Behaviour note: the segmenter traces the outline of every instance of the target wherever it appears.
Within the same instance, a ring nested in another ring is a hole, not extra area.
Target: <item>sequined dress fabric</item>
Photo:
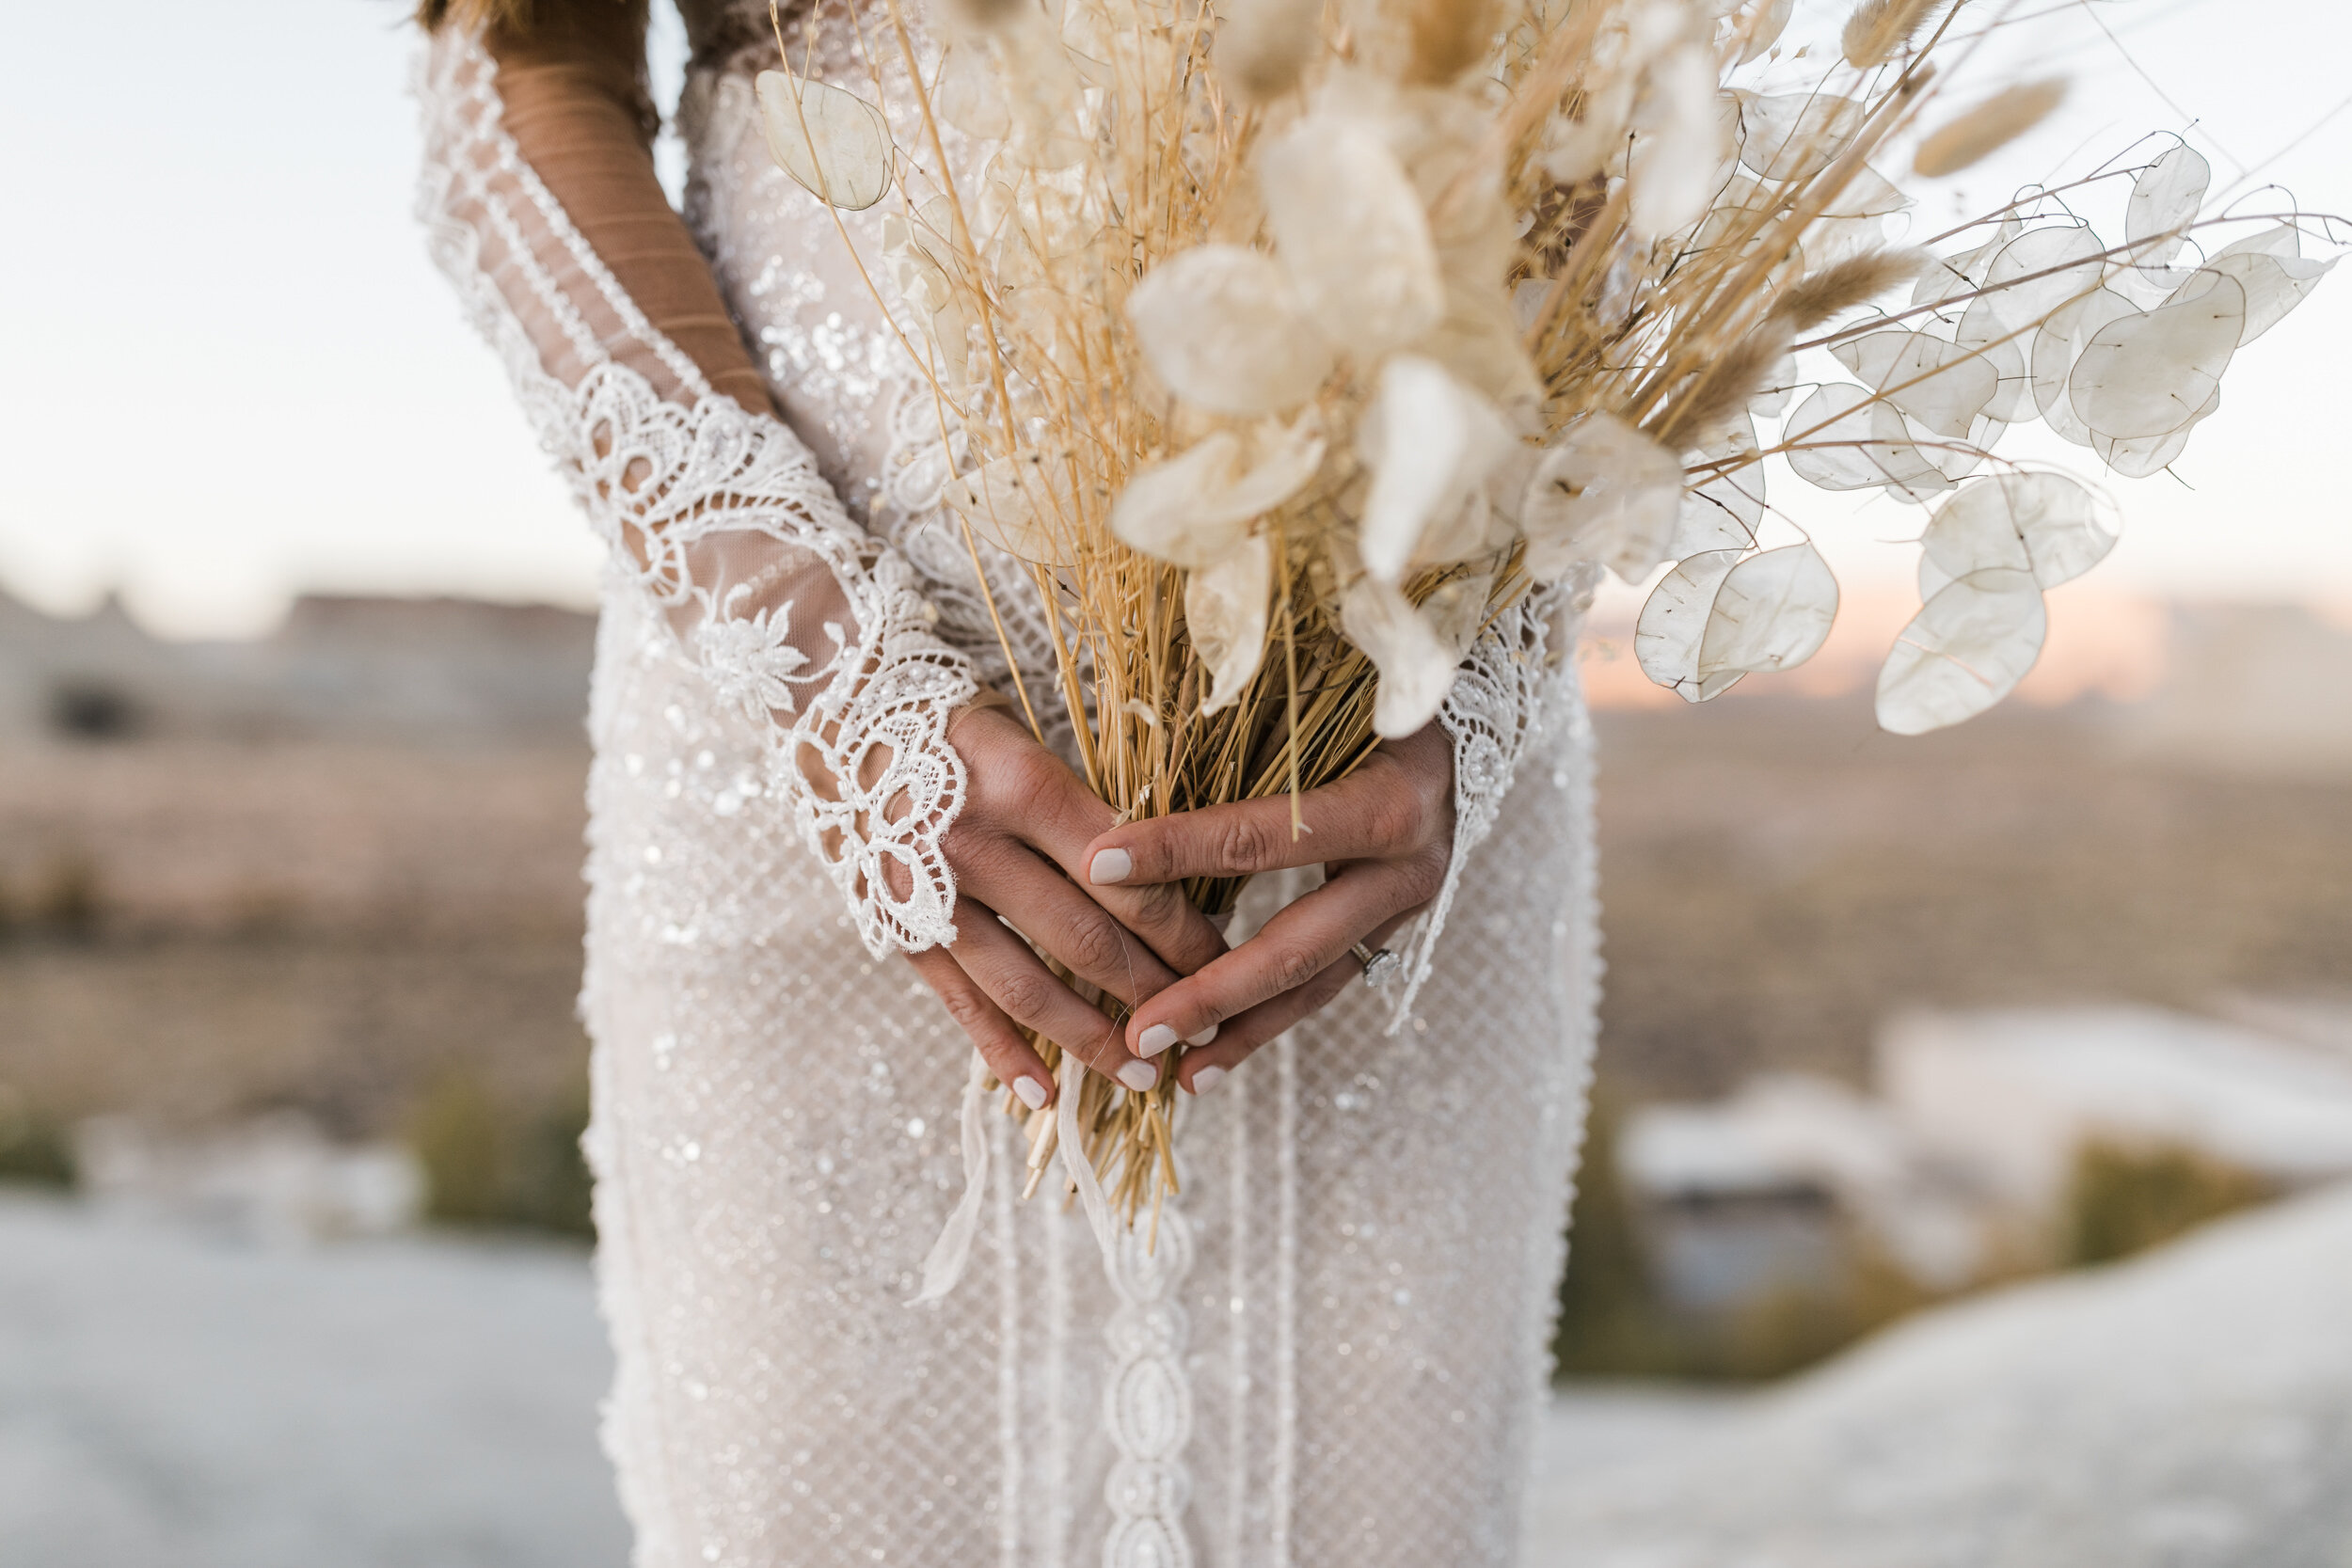
[[[1471,659],[1449,710],[1464,828],[1445,919],[1407,951],[1420,983],[1400,1028],[1395,999],[1359,987],[1183,1108],[1177,1140],[1184,1192],[1163,1212],[1154,1249],[1136,1235],[1106,1261],[1082,1214],[1047,1196],[1021,1202],[1016,1125],[986,1117],[993,1157],[969,1267],[946,1301],[912,1308],[926,1255],[965,1189],[957,1119],[971,1052],[932,994],[874,936],[775,769],[779,716],[734,697],[646,575],[618,552],[601,619],[593,700],[588,967],[599,1284],[619,1368],[602,1422],[644,1567],[1510,1568],[1551,1325],[1570,1180],[1581,1136],[1597,987],[1589,732],[1566,661],[1573,610],[1545,606],[1499,627]],[[702,0],[683,7],[696,54],[678,119],[691,156],[688,213],[787,416],[880,570],[906,572],[977,681],[1007,680],[993,628],[974,626],[971,566],[926,505],[959,455],[910,420],[896,334],[844,258],[832,216],[770,164],[750,87],[765,5]],[[504,156],[452,153],[434,124],[497,103],[478,50],[445,38],[425,71],[429,220],[452,228],[449,161],[530,184]],[[580,417],[532,358],[527,298],[519,328],[471,281],[477,246],[454,230],[441,260],[507,356],[541,426]],[[838,18],[821,32],[819,59],[863,83]],[[1244,926],[1304,889],[1295,876],[1251,889]],[[847,220],[868,256],[880,213]],[[1041,657],[1015,624],[1015,659]]]

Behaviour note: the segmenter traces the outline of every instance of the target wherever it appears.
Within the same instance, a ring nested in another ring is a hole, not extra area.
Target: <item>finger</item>
[[[1022,934],[1081,978],[1133,1005],[1164,989],[1178,978],[1143,942],[1048,863],[1018,842],[1007,838],[992,844],[986,852],[967,858],[963,884],[973,895],[1009,921]]]
[[[1118,821],[1113,810],[1064,767],[1050,777],[1032,781],[1041,784],[1011,817],[1018,834],[1055,863],[1120,925],[1140,937],[1175,974],[1194,974],[1226,951],[1226,944],[1216,926],[1173,885],[1091,885],[1087,879],[1090,847]]]
[[[1341,996],[1350,985],[1359,983],[1363,968],[1350,956],[1342,958],[1308,983],[1245,1012],[1223,1026],[1214,1046],[1186,1051],[1179,1066],[1179,1083],[1188,1093],[1208,1094],[1228,1072],[1263,1045]]]
[[[1340,783],[1302,793],[1295,801],[1302,831],[1294,833],[1292,800],[1286,796],[1224,804],[1126,824],[1100,834],[1084,851],[1088,880],[1094,886],[1159,884],[1203,877],[1238,877],[1268,870],[1343,861],[1391,859],[1422,847],[1437,818],[1436,805],[1391,757],[1378,752]]]
[[[1093,886],[1076,882],[1085,894],[1145,942],[1176,975],[1195,973],[1228,951],[1226,941],[1214,923],[1186,897],[1180,882],[1131,886]],[[1065,870],[1078,877],[1087,863],[1090,837],[1072,834],[1057,847],[1039,844]]]
[[[1435,891],[1422,867],[1411,862],[1363,862],[1343,867],[1333,879],[1281,911],[1255,936],[1195,975],[1184,978],[1139,1006],[1128,1022],[1127,1037],[1137,1055],[1148,1055],[1178,1038],[1188,1038],[1237,1018],[1263,1002],[1309,984],[1349,953],[1355,943],[1428,898]]]
[[[1054,1093],[1054,1077],[1016,1026],[946,950],[935,948],[909,955],[910,961],[971,1039],[998,1080],[1008,1085],[1025,1104],[1035,1110],[1050,1102]]]
[[[1112,1020],[1082,1000],[1064,981],[1053,974],[1028,944],[1000,924],[985,907],[969,898],[960,903],[957,921],[958,940],[948,951],[961,967],[1009,1018],[1058,1044],[1093,1069],[1133,1090],[1147,1090],[1158,1082],[1158,1065],[1136,1059],[1126,1049],[1123,1033]]]
[[[1180,1066],[1180,1084],[1195,1095],[1209,1093],[1225,1074],[1261,1048],[1364,982],[1365,968],[1351,951],[1303,985],[1263,1003],[1224,1023],[1212,1047],[1186,1052]],[[1361,940],[1377,948],[1410,918],[1410,913],[1384,922]]]
[[[958,826],[966,832],[981,824],[1033,847],[1083,888],[1087,845],[1115,823],[1116,816],[1058,757],[1041,746],[1008,714],[997,709],[967,710],[952,724],[949,736],[965,758],[973,800]],[[1175,973],[1192,973],[1226,950],[1216,927],[1176,890],[1138,887],[1095,899],[1118,921],[1139,937]]]

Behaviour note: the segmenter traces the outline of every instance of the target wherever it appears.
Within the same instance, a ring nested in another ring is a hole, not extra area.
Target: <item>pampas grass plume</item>
[[[1712,358],[1653,434],[1669,450],[1682,450],[1701,443],[1733,419],[1762,387],[1765,378],[1788,352],[1793,329],[1785,322],[1769,319],[1763,327],[1747,335]]]
[[[1793,332],[1804,331],[1918,276],[1931,258],[1919,250],[1883,250],[1854,257],[1805,276],[1782,293],[1772,306],[1771,316]]]
[[[1023,0],[945,0],[943,9],[958,23],[970,29],[987,31],[1006,25],[1030,8]]]
[[[1964,170],[2035,126],[2059,104],[2066,93],[2066,81],[2056,78],[2010,87],[1924,138],[1914,156],[1914,171],[1922,177],[1938,178]]]
[[[1944,0],[1867,0],[1851,16],[1841,35],[1842,53],[1849,64],[1866,71],[1880,65],[1905,48]]]
[[[1410,0],[1407,17],[1411,51],[1406,79],[1415,83],[1439,86],[1451,83],[1486,57],[1496,27],[1495,0]]]

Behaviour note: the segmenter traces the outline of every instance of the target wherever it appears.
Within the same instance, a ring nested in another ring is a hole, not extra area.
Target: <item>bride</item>
[[[1512,1564],[1581,1119],[1597,982],[1587,729],[1568,666],[1577,606],[1525,604],[1487,631],[1437,722],[1304,802],[1301,840],[1281,800],[1121,825],[1007,703],[1015,669],[1051,670],[1041,607],[1003,558],[987,559],[1003,632],[936,500],[958,463],[864,274],[888,207],[836,218],[774,169],[762,140],[751,78],[777,58],[766,0],[681,0],[694,53],[677,119],[692,161],[683,218],[654,179],[641,0],[426,0],[424,215],[434,251],[612,553],[593,689],[588,969],[600,1288],[619,1365],[603,1428],[644,1564],[1105,1564],[1109,1568]],[[1129,1088],[1152,1086],[1181,1039],[1183,1196],[1108,1258],[1052,1190],[1022,1202],[1016,1124],[994,1115],[961,1282],[924,1291],[925,1263],[979,1161],[956,1130],[973,1055],[1033,1106],[1059,1091],[1015,1025],[1029,1026]],[[785,18],[834,79],[870,90],[854,8]],[[1261,872],[1233,930],[1220,935],[1175,893],[1184,877]],[[1040,951],[1133,1007],[1118,1022],[1056,978]]]

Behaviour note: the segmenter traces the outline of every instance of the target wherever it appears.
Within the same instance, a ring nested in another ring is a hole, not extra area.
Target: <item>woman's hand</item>
[[[1080,977],[1132,1005],[1145,1001],[1226,950],[1214,926],[1172,887],[1084,888],[1072,879],[1082,876],[1089,842],[1106,833],[1117,815],[1022,724],[1000,707],[976,705],[951,721],[947,737],[964,761],[970,795],[942,844],[957,881],[956,942],[909,956],[995,1073],[1026,1105],[1042,1106],[1054,1097],[1053,1078],[1015,1024],[1025,1025],[1132,1090],[1154,1086],[1161,1068],[1131,1052],[1120,1025],[1052,973],[1030,942]],[[1191,1031],[1204,1043],[1214,1026]]]
[[[1084,849],[1089,882],[1096,896],[1174,885],[1189,878],[1232,876],[1324,863],[1327,882],[1275,915],[1256,936],[1173,984],[1155,989],[1127,1022],[1126,1040],[1137,1056],[1154,1057],[1180,1039],[1195,1044],[1213,1035],[1215,1045],[1186,1053],[1180,1080],[1191,1093],[1202,1093],[1256,1048],[1318,1009],[1364,974],[1351,948],[1359,942],[1375,947],[1438,895],[1448,870],[1454,839],[1453,755],[1450,738],[1434,723],[1409,738],[1385,743],[1347,779],[1301,795],[1297,808],[1308,832],[1293,836],[1291,800],[1286,796],[1215,807],[1127,824],[1104,832]]]

